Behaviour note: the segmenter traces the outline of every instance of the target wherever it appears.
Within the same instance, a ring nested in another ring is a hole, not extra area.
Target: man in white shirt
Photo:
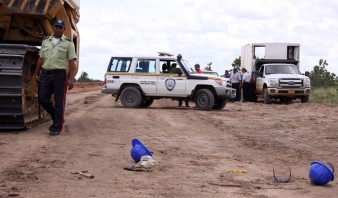
[[[242,77],[243,91],[243,100],[244,102],[249,101],[251,101],[251,93],[250,88],[251,74],[244,68],[242,68],[243,78]]]
[[[240,101],[241,97],[241,90],[242,82],[240,74],[238,72],[237,68],[234,68],[232,73],[231,74],[230,79],[232,84],[232,88],[236,89],[236,97],[232,100],[235,101]]]

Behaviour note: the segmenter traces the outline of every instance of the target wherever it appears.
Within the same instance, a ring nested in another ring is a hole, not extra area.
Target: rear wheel
[[[135,87],[125,87],[121,93],[121,103],[122,103],[124,107],[129,108],[135,108],[140,106],[142,102],[142,97],[141,93],[139,89]]]
[[[309,96],[303,96],[301,99],[302,104],[303,103],[307,103],[309,100]]]
[[[264,103],[267,104],[271,104],[271,98],[268,93],[268,89],[266,87],[264,90]]]
[[[220,98],[216,99],[216,100],[214,104],[212,109],[218,110],[222,110],[226,105],[227,100],[223,98]]]
[[[201,110],[207,110],[205,111],[211,110],[215,102],[215,99],[213,94],[210,90],[206,89],[200,89],[196,94],[195,101],[196,107]]]

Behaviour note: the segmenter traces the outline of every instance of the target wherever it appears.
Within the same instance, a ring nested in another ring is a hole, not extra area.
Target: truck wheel
[[[211,110],[215,102],[215,99],[213,94],[210,90],[206,89],[199,89],[196,94],[195,101],[196,107],[200,110],[207,110],[205,111]]]
[[[268,94],[268,90],[266,87],[264,90],[264,103],[267,104],[271,104],[271,98]]]
[[[141,103],[140,107],[148,107],[153,103],[154,99],[150,98],[151,99],[145,99],[147,98],[143,99],[142,103]]]
[[[213,109],[218,110],[222,110],[226,105],[227,99],[222,98],[218,98],[218,100],[217,98],[212,108]]]
[[[302,97],[301,98],[301,102],[303,103],[307,103],[309,99],[309,96],[304,96]]]
[[[135,87],[125,87],[121,93],[121,103],[122,103],[124,107],[129,108],[135,108],[140,106],[142,102],[142,96],[140,90]]]

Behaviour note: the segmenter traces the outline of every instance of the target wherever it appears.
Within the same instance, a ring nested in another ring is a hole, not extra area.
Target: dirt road
[[[97,90],[81,92],[74,91],[67,94],[66,121],[61,135],[54,137],[47,136],[50,122],[41,124],[23,132],[0,132],[0,197],[23,197],[27,198],[62,197],[177,197],[258,197],[337,197],[338,188],[336,179],[323,187],[315,186],[310,183],[308,173],[311,161],[327,160],[338,166],[338,107],[324,104],[307,104],[295,103],[287,105],[281,104],[265,105],[261,103],[230,103],[221,111],[200,111],[193,107],[177,107],[177,101],[165,100],[157,100],[150,108],[138,109],[122,108],[120,101],[114,102],[110,95],[103,95]],[[122,170],[126,166],[135,165],[130,155],[131,143],[132,138],[139,138],[153,153],[154,159],[159,162],[151,171],[137,172]],[[274,181],[272,171],[273,167],[278,177],[288,177],[288,167],[293,171],[290,183],[278,183]],[[70,172],[86,170],[96,177],[93,179],[88,179]],[[242,169],[248,173],[236,172]]]

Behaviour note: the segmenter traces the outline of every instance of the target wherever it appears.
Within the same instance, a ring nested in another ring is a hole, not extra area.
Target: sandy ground
[[[221,111],[200,111],[193,107],[177,107],[177,101],[167,100],[157,100],[150,108],[136,109],[122,108],[120,101],[115,102],[113,96],[101,94],[99,88],[85,89],[80,87],[68,93],[65,125],[61,135],[53,137],[48,136],[48,128],[50,121],[36,126],[26,131],[0,132],[0,197],[23,197],[27,198],[66,197],[76,198],[89,197],[242,197],[262,198],[267,197],[337,197],[338,191],[336,179],[325,186],[315,186],[310,183],[308,172],[311,162],[325,160],[329,161],[334,165],[338,165],[338,107],[324,104],[302,104],[296,102],[288,105],[275,103],[270,105],[259,103],[230,103]],[[147,171],[136,172],[124,170],[123,167],[135,165],[130,155],[131,143],[132,138],[138,138],[153,153],[154,159],[160,163]],[[292,172],[291,182],[287,183],[274,182],[272,170],[275,169],[277,177],[284,178],[288,176],[288,166]],[[70,172],[86,170],[95,176],[94,180],[70,173]],[[242,173],[237,170],[244,170],[248,173]]]

